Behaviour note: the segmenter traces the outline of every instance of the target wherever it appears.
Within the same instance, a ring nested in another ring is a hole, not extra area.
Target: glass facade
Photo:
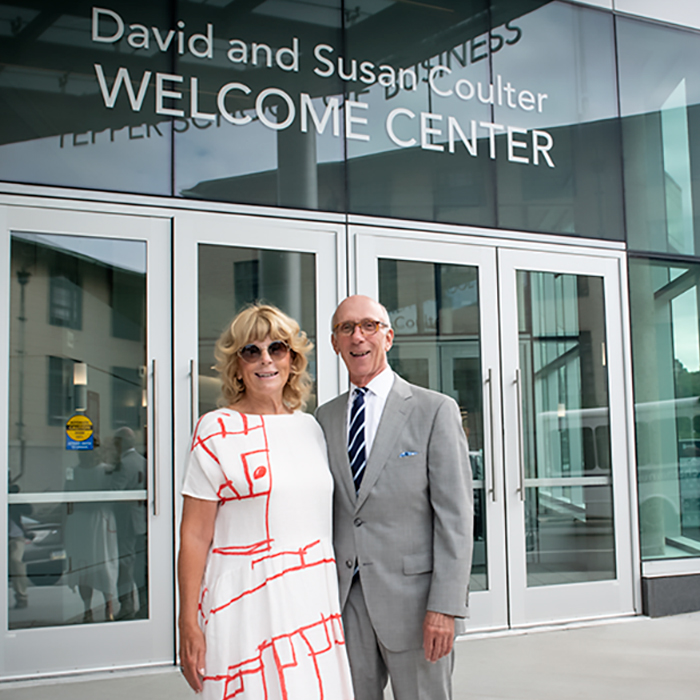
[[[148,617],[148,589],[146,496],[148,487],[147,442],[148,391],[146,384],[146,243],[95,237],[18,233],[11,238],[11,305],[8,478],[8,565],[13,596],[8,597],[9,629],[77,624]],[[39,592],[32,606],[26,605],[29,584]]]
[[[620,18],[617,23],[618,51],[625,181],[625,204],[629,247],[634,250],[694,256],[700,254],[698,223],[700,215],[700,150],[700,79],[697,73],[697,66],[700,59],[700,37],[697,32],[682,31],[635,20]]]
[[[393,346],[388,355],[392,369],[410,382],[447,394],[456,400],[462,412],[464,429],[468,437],[474,487],[474,552],[472,566],[471,590],[488,590],[485,505],[486,491],[484,469],[484,433],[481,361],[481,351],[479,339],[480,309],[477,268],[471,266],[438,264],[386,259],[379,259],[379,300],[387,308],[395,334]]]
[[[642,554],[649,559],[700,556],[700,356],[698,300],[700,267],[698,263],[669,262],[632,258],[630,262],[630,287],[635,385],[637,451]]]
[[[69,6],[42,7],[31,3],[0,3],[0,65],[0,180],[154,194],[171,194],[172,126],[169,116],[155,112],[151,90],[148,107],[141,87],[145,74],[171,73],[171,56],[150,43],[146,50],[124,40],[118,47],[100,39],[113,34],[117,28],[115,20],[99,22],[100,32],[94,36],[90,6],[75,7]],[[149,26],[166,27],[170,22],[170,9],[167,3],[147,3],[140,8],[139,20]]]
[[[223,204],[274,206],[282,219],[295,209],[325,213],[343,231],[335,241],[337,289],[319,283],[319,249],[253,242],[210,243],[204,230],[197,246],[197,367],[199,413],[214,407],[218,392],[212,346],[234,311],[255,300],[271,301],[295,317],[316,345],[309,369],[321,376],[324,333],[315,326],[319,301],[342,290],[364,261],[355,259],[351,214],[430,224],[432,232],[477,234],[496,250],[500,235],[547,234],[573,252],[581,239],[607,250],[625,249],[628,259],[638,503],[642,561],[700,558],[700,318],[698,311],[700,186],[700,32],[564,0],[444,0],[440,3],[391,0],[262,0],[155,0],[145,3],[115,0],[102,6],[15,1],[0,4],[0,182],[152,196],[149,204],[228,213]],[[58,626],[149,615],[147,546],[150,535],[142,525],[147,483],[146,241],[107,239],[97,229],[89,236],[12,232],[9,250],[8,548],[10,628]],[[601,277],[519,270],[515,310],[520,365],[527,587],[616,580],[616,514],[604,322],[609,316]],[[380,299],[388,307],[397,336],[389,361],[404,378],[455,396],[465,413],[475,488],[475,548],[472,591],[489,592],[494,528],[487,528],[481,329],[486,317],[500,343],[500,310],[484,308],[478,266],[381,255],[376,272]],[[92,424],[92,449],[66,449],[66,425]],[[45,605],[28,611],[21,605],[28,583],[42,590]]]
[[[10,181],[78,187],[516,229],[616,240],[623,240],[622,179],[612,14],[561,2],[485,0],[447,0],[442,4],[364,1],[350,7],[339,0],[324,0],[316,5],[290,0],[272,0],[252,4],[159,0],[142,7],[120,0],[108,6],[42,13],[31,4],[0,4],[3,68],[0,74],[0,178]]]
[[[615,578],[615,555],[609,409],[603,280],[598,277],[518,271],[520,372],[519,381],[522,431],[528,587],[610,579]]]
[[[256,302],[273,304],[298,321],[310,340],[316,345],[316,320],[315,258],[314,254],[201,244],[198,247],[198,294],[199,344],[198,377],[199,415],[216,408],[220,392],[220,379],[213,367],[215,363],[214,348],[216,341],[235,315],[247,305]],[[316,379],[316,349],[310,352],[308,369],[313,379]],[[315,392],[310,396],[306,410],[313,412],[317,405]]]

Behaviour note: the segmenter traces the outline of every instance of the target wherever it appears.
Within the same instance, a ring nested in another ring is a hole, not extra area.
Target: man
[[[344,299],[333,316],[331,341],[335,352],[341,356],[350,374],[351,390],[317,409],[317,417],[325,433],[334,480],[334,540],[347,649],[352,669],[356,700],[380,700],[389,676],[396,700],[438,700],[450,698],[454,635],[468,612],[467,601],[472,548],[473,497],[467,444],[457,404],[449,397],[407,383],[391,371],[386,358],[394,337],[386,309],[374,300],[360,295]]]
[[[144,501],[132,500],[115,504],[115,513],[119,553],[119,568],[117,585],[120,604],[117,620],[133,619],[135,617],[147,617],[148,610],[146,578],[146,547],[147,515]],[[135,434],[129,427],[121,427],[115,432],[113,440],[118,462],[112,472],[112,489],[122,491],[146,489],[146,473],[147,461],[135,450]],[[136,587],[139,600],[138,613],[134,605],[134,587]]]

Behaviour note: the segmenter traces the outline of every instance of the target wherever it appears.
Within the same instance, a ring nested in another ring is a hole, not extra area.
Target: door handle
[[[488,384],[489,408],[490,438],[490,485],[487,483],[487,495],[490,496],[492,501],[496,502],[497,499],[495,485],[495,458],[494,415],[493,388],[493,370],[489,367],[486,381]]]
[[[518,490],[521,502],[525,500],[525,476],[524,453],[523,418],[522,405],[522,377],[520,368],[515,369],[515,379],[517,398],[516,397],[517,411],[518,458],[519,484]]]
[[[190,412],[190,435],[193,435],[198,415],[196,378],[195,365],[195,359],[189,359],[189,370]]]
[[[157,402],[156,359],[151,360],[151,381],[152,383],[150,415],[151,423],[151,457],[152,471],[150,483],[150,487],[152,500],[152,511],[154,516],[159,516],[159,474],[157,452],[158,439],[157,420],[158,415],[156,406]]]

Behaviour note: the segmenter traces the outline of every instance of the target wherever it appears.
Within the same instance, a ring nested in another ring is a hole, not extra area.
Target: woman
[[[180,655],[182,671],[191,687],[209,698],[312,700],[316,697],[349,700],[353,697],[339,610],[336,573],[331,540],[331,480],[322,430],[311,416],[300,411],[311,389],[306,357],[312,346],[296,322],[272,306],[254,305],[239,313],[217,342],[215,353],[223,389],[222,408],[203,415],[194,432],[183,491],[184,501],[178,569],[180,589]]]

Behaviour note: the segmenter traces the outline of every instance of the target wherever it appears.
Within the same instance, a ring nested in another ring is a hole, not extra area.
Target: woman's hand
[[[202,691],[202,679],[205,673],[205,660],[206,644],[204,635],[200,628],[197,626],[193,628],[180,629],[180,658],[181,670],[188,683],[193,690],[198,693]]]
[[[217,501],[206,501],[184,496],[180,551],[178,559],[178,573],[180,596],[179,628],[180,632],[180,665],[185,678],[194,691],[201,693],[205,671],[206,640],[199,624],[199,595],[207,556],[212,542],[218,505]]]

